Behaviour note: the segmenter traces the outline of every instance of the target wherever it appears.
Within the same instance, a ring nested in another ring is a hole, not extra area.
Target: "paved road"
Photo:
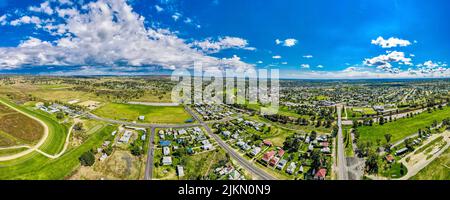
[[[338,153],[337,157],[338,177],[339,180],[348,180],[348,176],[346,162],[345,156],[343,139],[342,126],[342,122],[341,115],[342,105],[338,105],[337,107],[338,121],[338,139],[337,137],[338,146],[337,153]]]
[[[151,180],[153,176],[154,158],[154,147],[155,129],[157,128],[153,127],[150,132],[150,137],[148,147],[147,160],[145,174],[144,180]]]
[[[260,178],[264,180],[275,180],[276,178],[255,166],[239,154],[221,139],[220,137],[213,133],[213,132],[207,124],[202,121],[188,106],[185,106],[186,110],[202,125],[210,136],[214,138],[223,149],[233,158],[243,167],[250,172]]]

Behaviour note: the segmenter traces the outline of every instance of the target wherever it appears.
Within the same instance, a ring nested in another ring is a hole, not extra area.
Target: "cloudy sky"
[[[191,69],[196,61],[211,69],[246,69],[250,68],[271,69],[280,69],[280,76],[284,78],[384,78],[449,77],[448,63],[450,52],[450,12],[450,3],[445,0],[432,0],[428,1],[412,0],[343,1],[329,0],[141,0],[0,0],[0,74],[16,73],[70,75],[143,74],[170,74],[173,69]]]

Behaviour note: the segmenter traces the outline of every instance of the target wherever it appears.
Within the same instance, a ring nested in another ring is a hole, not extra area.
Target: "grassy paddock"
[[[145,120],[142,122],[153,123],[184,123],[188,119],[192,118],[184,109],[182,106],[151,106],[143,105],[125,104],[113,103],[109,103],[104,106],[94,111],[94,114],[103,117],[117,120],[134,121],[138,121],[138,117],[142,115],[145,116]]]
[[[363,126],[358,128],[360,135],[360,139],[366,141],[370,141],[374,142],[378,139],[381,139],[383,144],[385,143],[384,135],[388,133],[392,134],[391,142],[395,142],[415,133],[420,129],[424,129],[432,124],[435,119],[439,122],[446,118],[450,117],[450,107],[444,107],[443,110],[437,110],[431,113],[424,112],[412,118],[403,118],[396,121],[390,122],[383,125]]]

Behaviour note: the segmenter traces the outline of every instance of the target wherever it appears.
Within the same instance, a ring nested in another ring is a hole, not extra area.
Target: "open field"
[[[101,117],[103,117],[117,120],[134,121],[138,121],[138,117],[142,115],[145,116],[145,120],[142,122],[153,123],[170,123],[174,124],[179,123],[183,123],[192,117],[186,112],[182,106],[149,106],[143,105],[127,104],[109,103],[104,106],[94,111],[93,113]]]
[[[372,126],[367,126],[357,127],[360,134],[360,139],[365,141],[369,140],[375,142],[377,138],[382,140],[382,144],[386,142],[384,139],[384,135],[388,133],[392,134],[391,142],[395,142],[407,136],[411,135],[415,133],[420,129],[424,130],[428,126],[432,124],[435,119],[439,122],[446,118],[450,117],[450,107],[443,107],[443,110],[437,110],[431,113],[424,112],[412,118],[403,118],[396,121],[391,122],[381,125],[376,124]]]
[[[11,109],[5,105],[0,102],[0,146],[7,146],[23,144],[31,144],[39,140],[43,135],[44,129],[40,123],[22,114]]]
[[[34,152],[18,159],[4,162],[0,162],[0,179],[5,179],[9,180],[13,179],[44,180],[63,179],[70,175],[80,164],[78,158],[85,152],[99,145],[110,136],[110,133],[117,127],[109,126],[102,129],[88,138],[83,144],[76,148],[70,149],[64,154],[60,158],[52,160],[38,153]]]
[[[144,164],[139,158],[132,155],[129,151],[121,150],[116,150],[113,154],[104,161],[98,161],[91,167],[81,167],[69,178],[75,180],[98,180],[102,179],[111,180],[138,180],[143,178],[143,174],[141,168],[143,168]]]
[[[420,171],[415,176],[411,177],[411,180],[450,180],[450,148],[448,148],[443,153],[427,166]]]

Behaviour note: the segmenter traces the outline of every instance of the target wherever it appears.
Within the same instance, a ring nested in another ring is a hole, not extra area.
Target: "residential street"
[[[348,175],[347,171],[345,155],[345,151],[343,141],[342,124],[341,120],[342,121],[341,117],[342,105],[338,105],[337,107],[338,121],[338,131],[337,140],[338,144],[337,155],[337,166],[338,180],[348,180]]]

